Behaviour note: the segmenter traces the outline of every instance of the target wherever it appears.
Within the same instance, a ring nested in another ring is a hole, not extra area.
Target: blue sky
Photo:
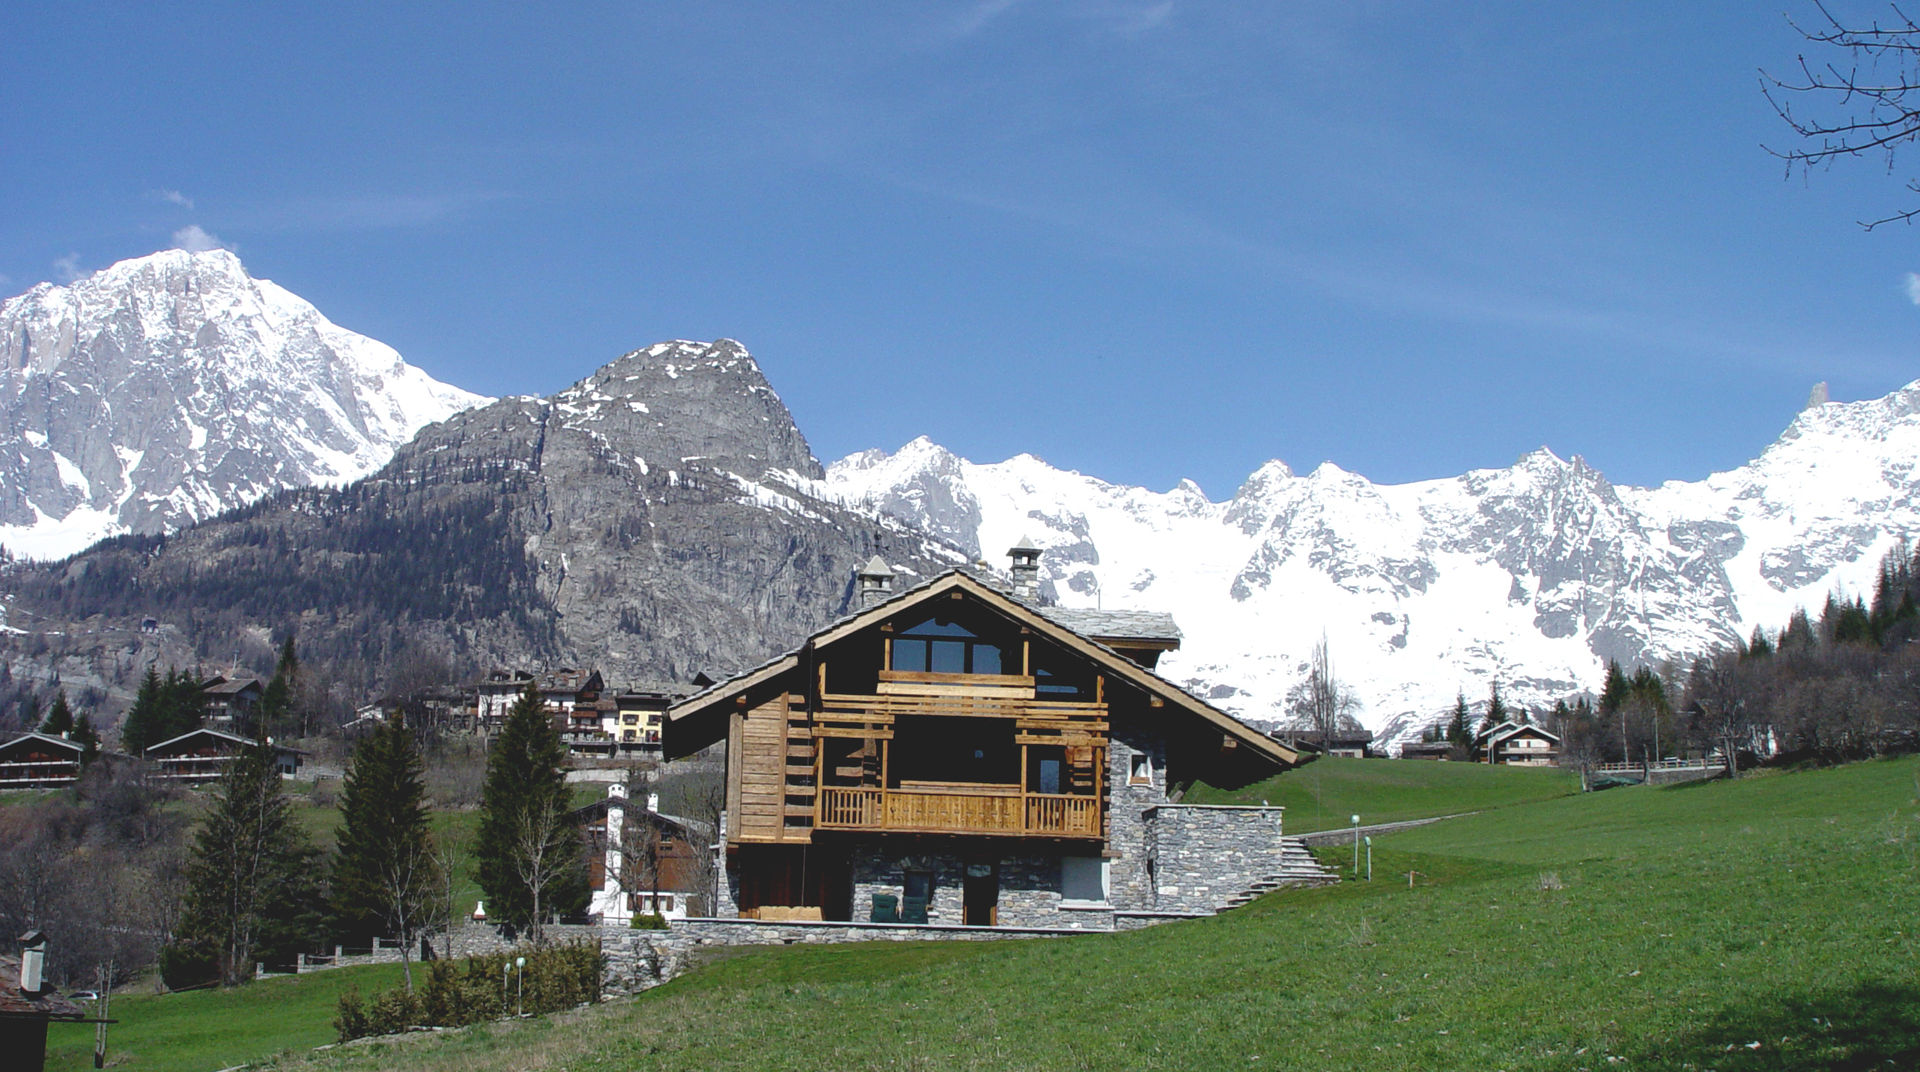
[[[1129,0],[788,4],[435,5],[17,4],[0,39],[0,292],[153,251],[196,227],[345,326],[388,342],[437,377],[486,394],[553,392],[626,351],[666,338],[732,336],[749,345],[823,460],[925,434],[980,462],[1024,451],[1107,479],[1164,488],[1188,476],[1218,499],[1269,457],[1305,472],[1323,460],[1389,483],[1504,465],[1539,445],[1584,457],[1618,483],[1689,479],[1742,463],[1774,438],[1820,379],[1842,400],[1883,395],[1920,375],[1907,273],[1920,270],[1912,228],[1862,232],[1855,221],[1910,206],[1899,174],[1866,160],[1790,180],[1761,147],[1792,141],[1759,92],[1758,68],[1787,68],[1805,47],[1776,8],[1737,2],[1591,4]]]

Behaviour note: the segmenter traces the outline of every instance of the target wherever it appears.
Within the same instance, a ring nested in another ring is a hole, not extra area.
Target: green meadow
[[[1124,934],[988,943],[874,944],[737,951],[644,996],[552,1017],[305,1052],[327,1017],[311,1002],[255,1000],[265,987],[224,995],[259,1023],[284,1021],[285,1036],[263,1032],[255,1055],[279,1069],[346,1070],[921,1069],[1913,1069],[1920,1061],[1920,761],[1910,757],[1819,771],[1757,774],[1736,781],[1484,803],[1478,814],[1375,838],[1375,877],[1325,889],[1277,892],[1233,913]],[[1327,797],[1382,822],[1419,787],[1389,786],[1402,803],[1376,807],[1361,798]],[[1455,778],[1450,764],[1355,762]],[[121,1030],[137,1056],[135,1010]],[[286,981],[296,987],[334,985],[322,975]]]
[[[1284,828],[1290,835],[1347,827],[1353,814],[1359,814],[1364,825],[1479,811],[1579,793],[1579,776],[1556,768],[1531,768],[1431,761],[1387,761],[1328,757],[1232,792],[1198,784],[1185,796],[1186,802],[1207,804],[1267,804],[1285,807]]]

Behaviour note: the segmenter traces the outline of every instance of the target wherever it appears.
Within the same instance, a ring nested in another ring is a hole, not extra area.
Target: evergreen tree
[[[121,748],[134,755],[143,755],[148,746],[165,738],[159,737],[163,683],[156,667],[150,663],[133,703],[123,723],[121,731]]]
[[[410,953],[427,917],[438,878],[425,800],[424,765],[411,733],[397,721],[389,721],[356,746],[341,792],[341,821],[331,873],[331,895],[338,931],[360,938],[390,934],[399,938],[408,989],[412,988]]]
[[[1773,646],[1760,626],[1756,626],[1749,641],[1743,658],[1767,658],[1773,654]]]
[[[1486,707],[1480,729],[1480,734],[1484,734],[1508,720],[1506,708],[1499,694],[1497,680],[1491,683],[1489,700]]]
[[[1609,659],[1606,676],[1598,703],[1598,710],[1601,715],[1610,715],[1616,712],[1628,699],[1631,689],[1626,676],[1618,661]]]
[[[39,728],[39,732],[51,736],[58,736],[71,732],[74,728],[74,718],[64,691],[60,689],[57,693],[46,718]]]
[[[89,715],[83,712],[75,720],[71,735],[73,741],[82,745],[83,750],[80,759],[83,768],[91,765],[99,757],[99,733],[93,728]]]
[[[273,675],[263,690],[259,706],[259,713],[262,724],[276,731],[281,731],[292,710],[294,693],[299,667],[294,638],[290,633],[283,642]]]
[[[196,832],[187,871],[187,888],[181,921],[177,929],[172,962],[205,964],[207,975],[228,987],[250,978],[256,961],[283,962],[314,942],[322,893],[317,877],[317,852],[308,844],[283,793],[272,749],[260,741],[240,751],[216,784],[211,805]]]
[[[1456,704],[1446,732],[1446,740],[1456,747],[1468,747],[1471,741],[1468,725],[1468,710],[1463,691],[1457,694]]]
[[[580,910],[586,902],[586,886],[578,834],[572,822],[563,768],[564,748],[546,713],[536,683],[529,681],[527,690],[510,710],[490,753],[483,793],[476,855],[478,878],[489,904],[490,916],[516,928],[527,927],[535,941],[540,941],[544,917]]]

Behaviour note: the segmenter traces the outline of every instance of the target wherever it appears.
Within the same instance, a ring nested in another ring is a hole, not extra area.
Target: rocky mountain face
[[[0,307],[0,546],[37,558],[60,558],[108,535],[170,531],[283,488],[343,483],[373,472],[422,427],[487,400],[431,379],[386,345],[337,327],[308,303],[269,281],[252,279],[232,252],[172,250],[121,262],[65,287],[42,283]]]
[[[1581,461],[1538,450],[1505,469],[1476,471],[1451,479],[1382,487],[1327,463],[1302,477],[1278,461],[1262,466],[1226,501],[1212,501],[1190,482],[1162,494],[1059,471],[1028,455],[989,465],[971,463],[922,438],[891,454],[870,450],[831,465],[827,485],[844,501],[869,505],[990,559],[1027,534],[1046,551],[1040,563],[1051,592],[1065,605],[1172,610],[1187,634],[1184,648],[1161,661],[1165,672],[1251,721],[1278,721],[1289,689],[1306,675],[1313,646],[1326,636],[1339,678],[1356,690],[1367,724],[1387,739],[1408,737],[1449,709],[1460,692],[1478,702],[1496,680],[1507,698],[1536,705],[1598,686],[1606,660],[1659,666],[1744,638],[1757,625],[1776,630],[1797,606],[1819,607],[1833,589],[1870,594],[1880,558],[1898,539],[1920,534],[1920,386],[1920,381],[1882,400],[1813,404],[1751,464],[1698,482],[1673,482],[1654,489],[1616,487]]]
[[[385,685],[440,682],[491,666],[594,665],[615,688],[633,682],[686,683],[697,671],[732,672],[786,649],[849,607],[854,571],[877,552],[911,577],[929,575],[963,556],[891,518],[824,499],[823,470],[752,358],[737,342],[668,342],[628,354],[551,398],[508,398],[429,426],[373,475],[343,488],[285,491],[167,537],[121,537],[59,565],[18,564],[5,575],[6,660],[124,700],[148,663],[270,666],[274,634],[292,630],[307,661],[323,662],[354,701]]]

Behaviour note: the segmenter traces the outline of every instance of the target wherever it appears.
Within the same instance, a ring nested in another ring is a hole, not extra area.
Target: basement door
[[[963,888],[963,923],[967,925],[990,926],[997,924],[997,906],[999,883],[997,863],[974,863],[967,865]]]

